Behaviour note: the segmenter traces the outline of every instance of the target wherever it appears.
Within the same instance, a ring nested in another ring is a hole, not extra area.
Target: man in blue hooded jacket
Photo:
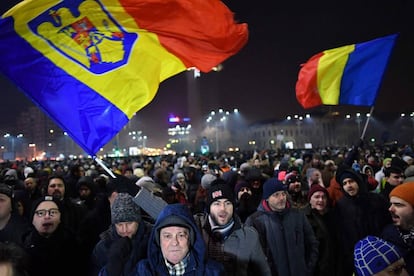
[[[224,275],[224,270],[222,265],[212,260],[205,260],[205,245],[201,235],[196,226],[193,218],[187,207],[181,204],[171,204],[166,206],[157,218],[150,236],[147,254],[148,258],[141,261],[136,265],[135,275],[173,275],[177,276],[190,275]]]

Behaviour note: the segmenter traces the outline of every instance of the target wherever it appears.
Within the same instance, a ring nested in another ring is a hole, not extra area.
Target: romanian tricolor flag
[[[94,155],[117,134],[135,113],[150,102],[154,98],[160,82],[191,67],[207,72],[237,52],[246,44],[248,37],[247,25],[235,22],[233,13],[219,0],[44,0],[25,0],[6,12],[0,20],[0,72],[9,78],[83,148],[87,153]]]
[[[305,108],[310,108],[321,105],[344,105],[373,106],[392,50],[397,36],[396,34],[357,44],[349,45],[324,51],[311,57],[303,66],[300,71],[296,85],[296,97],[300,104]]]

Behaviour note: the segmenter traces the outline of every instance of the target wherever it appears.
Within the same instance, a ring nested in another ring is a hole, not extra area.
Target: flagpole
[[[106,166],[102,160],[95,156],[94,159],[112,178],[116,178],[116,177],[112,171]]]
[[[360,137],[361,140],[363,140],[368,126],[369,121],[372,115],[374,110],[374,106],[372,106],[370,110],[369,116],[368,116],[363,129],[362,133]]]

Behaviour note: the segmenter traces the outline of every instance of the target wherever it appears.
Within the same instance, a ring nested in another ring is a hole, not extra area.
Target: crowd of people
[[[414,154],[408,146],[389,150],[365,149],[362,142],[348,150],[335,150],[328,148],[311,151],[222,152],[218,154],[202,155],[181,154],[155,157],[143,156],[105,160],[115,177],[89,159],[5,162],[1,164],[0,195],[0,271],[8,271],[13,275],[253,275],[316,275],[350,276],[355,275],[414,275]]]

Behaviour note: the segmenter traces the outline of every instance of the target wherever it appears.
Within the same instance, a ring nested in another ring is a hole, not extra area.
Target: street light
[[[223,128],[223,132],[225,132],[226,128],[226,124],[229,117],[232,113],[232,112],[228,111],[223,110],[225,109],[220,108],[217,112],[213,110],[210,113],[206,120],[206,124],[210,124],[214,127],[215,135],[215,147],[216,152],[220,152],[220,140],[223,140],[222,138],[219,132],[219,128],[221,127]],[[234,114],[238,114],[239,110],[236,108],[232,110]]]
[[[32,143],[31,142],[28,146],[33,149],[33,155],[32,160],[35,160],[36,158],[35,159],[36,155],[36,144]]]

